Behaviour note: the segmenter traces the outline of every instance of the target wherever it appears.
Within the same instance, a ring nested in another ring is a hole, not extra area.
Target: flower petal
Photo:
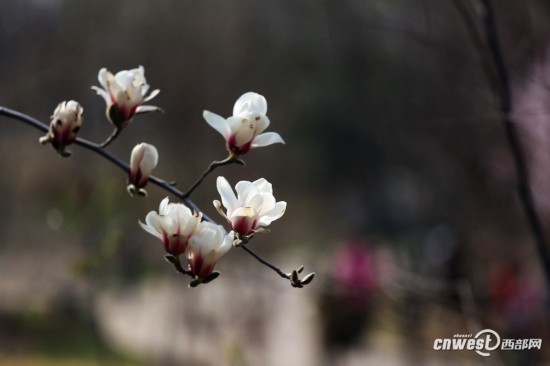
[[[270,212],[276,205],[276,201],[274,196],[270,193],[260,193],[258,196],[262,198],[260,204],[257,208],[259,215],[262,216],[266,213]]]
[[[152,145],[146,144],[147,148],[145,150],[143,157],[141,161],[140,167],[143,173],[144,174],[148,176],[151,172],[156,166],[158,162],[158,157],[159,157],[157,149]]]
[[[276,220],[282,216],[285,212],[287,204],[286,202],[282,201],[276,203],[274,208],[268,212],[267,212],[261,216],[258,222],[258,226],[266,226],[270,224],[271,222]]]
[[[233,210],[239,206],[239,203],[230,185],[227,180],[223,177],[219,176],[216,181],[217,189],[222,199],[222,203],[227,210],[227,216],[229,216]]]
[[[149,233],[150,234],[162,240],[162,235],[160,234],[154,229],[152,227],[142,223],[143,222],[139,221],[138,222],[142,229]]]
[[[235,189],[238,195],[238,200],[241,205],[246,201],[250,199],[247,197],[257,194],[258,192],[251,182],[247,181],[240,181],[236,184]]]
[[[265,115],[267,112],[267,102],[265,98],[261,95],[257,93],[253,92],[247,92],[240,96],[236,102],[233,109],[233,116],[239,115],[243,113],[254,112],[258,112]]]
[[[144,230],[162,240],[162,234],[160,224],[160,217],[156,212],[152,211],[147,214],[147,215],[145,220],[146,224],[139,222],[140,225]]]
[[[165,197],[161,202],[159,206],[159,215],[165,215],[167,212],[169,201],[169,197]]]
[[[273,193],[272,184],[269,182],[264,178],[261,178],[251,183],[259,192],[272,194]]]
[[[210,126],[216,130],[226,139],[230,136],[230,129],[228,124],[226,120],[222,117],[214,113],[205,110],[203,113],[203,117]]]
[[[160,92],[160,89],[154,89],[149,95],[143,99],[143,102],[146,102],[152,99],[157,96]],[[146,93],[146,91],[143,92]],[[147,86],[148,88],[148,85]]]
[[[120,87],[123,90],[128,90],[130,87],[134,79],[134,75],[133,70],[122,70],[117,73],[114,78],[115,78],[116,82]]]
[[[219,258],[224,255],[233,247],[232,243],[234,238],[234,232],[232,231],[226,235],[225,236],[218,250],[218,258]]]
[[[253,194],[255,195],[250,195],[248,196],[246,201],[240,203],[246,208],[251,208],[259,212],[259,210],[263,205],[264,201],[264,197],[260,194]]]
[[[141,105],[137,107],[135,111],[135,114],[139,114],[153,112],[164,112],[160,107],[147,105]]]
[[[256,134],[258,135],[262,133],[266,130],[270,123],[270,121],[268,117],[264,115],[258,115],[254,118],[260,117],[260,119],[258,120],[256,120]]]
[[[109,93],[105,90],[95,86],[92,86],[91,89],[95,90],[97,94],[101,96],[105,101],[108,105],[111,104],[111,98]]]
[[[108,89],[107,84],[107,75],[111,73],[105,68],[103,68],[99,71],[98,76],[98,80],[100,84],[104,89]]]
[[[252,148],[261,147],[267,146],[276,143],[285,143],[281,136],[277,133],[273,132],[268,132],[259,135],[254,139],[251,145]]]

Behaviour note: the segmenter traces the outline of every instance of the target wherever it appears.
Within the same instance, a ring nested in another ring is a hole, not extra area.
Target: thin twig
[[[100,155],[123,170],[128,174],[130,171],[130,166],[103,148],[98,144],[79,137],[75,140],[74,144],[94,152]],[[171,193],[180,199],[189,207],[197,212],[202,212],[198,206],[182,192],[173,186],[172,182],[168,182],[155,176],[150,176],[148,181]],[[42,131],[47,132],[49,129],[48,125],[34,118],[20,112],[4,107],[0,107],[0,115],[2,115],[16,119],[34,127]],[[205,214],[203,213],[203,219],[210,222],[215,223],[215,221]]]
[[[215,161],[211,162],[209,166],[188,190],[184,194],[185,197],[189,197],[194,190],[199,186],[206,177],[209,174],[218,167],[235,163],[244,164],[243,160],[238,159],[236,155],[230,154],[226,159],[219,161]]]
[[[100,144],[101,147],[104,148],[114,141],[118,136],[122,130],[121,128],[115,127],[114,131],[111,134],[105,141]]]
[[[270,268],[278,274],[283,278],[288,279],[290,279],[290,275],[284,272],[280,269],[272,264],[266,261],[259,256],[245,245],[244,244],[239,246],[251,255],[261,263]]]
[[[183,201],[189,207],[197,212],[202,213],[203,219],[212,223],[217,224],[214,220],[202,212],[198,206],[188,197],[206,176],[218,166],[226,165],[232,163],[245,163],[231,156],[222,161],[212,163],[192,187],[185,193],[174,187],[173,182],[166,181],[154,176],[149,176],[149,182],[174,195]],[[114,155],[107,151],[98,144],[79,137],[73,143],[82,147],[96,153],[120,168],[128,174],[130,171],[130,166]],[[0,115],[8,117],[22,122],[44,132],[49,132],[49,126],[38,120],[32,117],[15,110],[0,106]],[[282,277],[289,280],[291,276],[285,273],[275,266],[259,256],[248,248],[242,245],[243,249],[261,263],[273,270]],[[183,274],[190,274],[180,266],[175,265],[176,270]]]

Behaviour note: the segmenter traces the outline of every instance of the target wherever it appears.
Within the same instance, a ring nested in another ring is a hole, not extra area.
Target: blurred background
[[[103,66],[114,72],[143,65],[151,88],[162,91],[150,104],[162,107],[167,113],[138,116],[109,149],[128,162],[131,149],[140,141],[156,145],[161,157],[154,174],[187,189],[211,161],[226,157],[223,138],[201,118],[204,109],[229,117],[236,98],[250,90],[267,97],[272,130],[281,134],[287,143],[254,150],[244,157],[248,166],[223,166],[205,180],[191,198],[209,215],[218,218],[211,202],[217,198],[215,177],[222,174],[232,183],[264,177],[273,183],[275,198],[289,202],[286,214],[272,225],[272,233],[255,237],[250,247],[286,271],[302,265],[317,274],[313,284],[297,290],[240,249],[231,250],[216,268],[223,273],[215,282],[194,289],[164,261],[161,243],[137,225],[167,194],[151,185],[146,199],[128,197],[125,174],[93,153],[74,146],[72,158],[62,159],[50,147],[37,144],[41,132],[0,116],[0,218],[0,365],[545,365],[550,363],[548,286],[516,190],[515,169],[482,61],[453,2],[392,0],[214,1],[3,0],[0,15],[0,104],[46,121],[60,101],[74,99],[83,104],[85,120],[79,136],[102,142],[112,131],[105,119],[105,102],[90,89]],[[494,1],[497,25],[511,79],[515,120],[528,156],[529,170],[539,213],[550,238],[550,60],[548,56],[550,5],[545,0]],[[496,330],[503,339],[542,339],[542,350],[500,351],[485,359],[471,351],[433,351],[434,339],[474,333],[485,328]],[[460,1],[473,16],[480,9],[474,2]]]

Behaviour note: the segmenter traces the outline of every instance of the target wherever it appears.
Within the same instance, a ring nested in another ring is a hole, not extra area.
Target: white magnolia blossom
[[[262,178],[253,182],[245,181],[238,182],[235,187],[238,196],[236,196],[227,180],[223,177],[217,177],[217,189],[221,197],[222,202],[215,200],[213,205],[217,208],[221,215],[225,217],[231,225],[233,230],[240,235],[249,235],[261,228],[267,226],[272,222],[281,217],[285,212],[287,203],[283,201],[277,202],[273,195],[272,185],[266,179]],[[225,214],[221,208],[222,204],[226,209]]]
[[[64,151],[64,147],[70,144],[76,140],[77,134],[83,123],[83,109],[79,103],[73,100],[60,102],[52,115],[48,134],[40,138],[40,143],[44,144],[51,143],[54,148],[63,153]]]
[[[219,132],[223,136],[226,141],[226,146],[229,152],[236,155],[246,154],[251,148],[267,146],[276,143],[285,143],[278,133],[272,132],[262,133],[270,124],[269,118],[266,116],[267,110],[267,101],[262,95],[252,92],[247,92],[240,97],[236,102],[233,109],[233,115],[226,119],[214,113],[204,110],[203,116],[208,124]]]
[[[227,234],[222,226],[205,221],[200,223],[195,233],[190,237],[187,249],[187,256],[191,271],[194,275],[200,278],[206,278],[211,274],[217,261],[231,249],[234,236],[233,231]]]
[[[104,67],[99,71],[98,78],[101,87],[91,86],[105,101],[107,105],[107,116],[110,121],[118,127],[124,127],[131,119],[136,114],[162,110],[158,107],[154,106],[142,105],[156,96],[160,91],[158,88],[147,95],[149,88],[145,78],[143,65],[138,68],[120,71],[114,75]]]
[[[190,237],[196,232],[203,216],[199,213],[193,213],[189,208],[182,204],[178,203],[169,203],[168,196],[161,201],[158,213],[154,211],[149,212],[145,219],[146,224],[139,222],[140,225],[144,230],[162,240],[166,252],[175,256],[182,254],[186,251]]]
[[[132,186],[132,190],[141,189],[146,185],[152,171],[156,166],[158,162],[158,153],[155,146],[145,143],[140,143],[134,147],[131,153],[129,180],[129,187]]]

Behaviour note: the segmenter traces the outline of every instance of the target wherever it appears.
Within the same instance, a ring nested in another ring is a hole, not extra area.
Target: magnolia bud
[[[134,147],[131,154],[130,167],[127,190],[132,195],[137,194],[142,195],[146,195],[146,191],[144,190],[152,171],[156,166],[158,162],[158,153],[155,147],[152,145],[144,143],[140,143]]]
[[[49,130],[47,134],[38,140],[42,144],[50,143],[61,155],[65,157],[72,154],[64,148],[76,140],[78,132],[83,122],[83,109],[78,102],[72,100],[68,102],[64,101],[59,104],[55,110],[52,116]]]

